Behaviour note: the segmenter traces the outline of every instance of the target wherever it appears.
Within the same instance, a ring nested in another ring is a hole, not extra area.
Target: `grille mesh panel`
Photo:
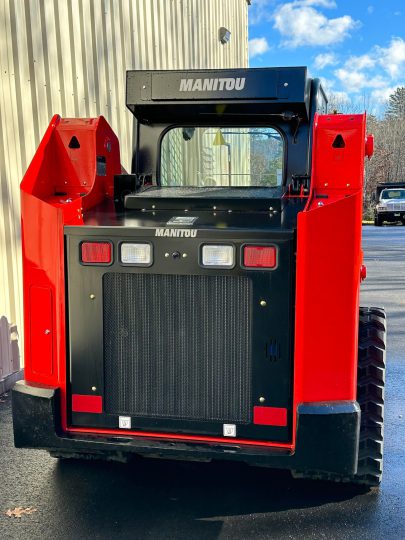
[[[105,400],[106,411],[115,414],[124,413],[137,416],[246,423],[251,422],[251,284],[249,278],[236,276],[194,276],[106,273],[103,278],[104,310],[104,344]]]

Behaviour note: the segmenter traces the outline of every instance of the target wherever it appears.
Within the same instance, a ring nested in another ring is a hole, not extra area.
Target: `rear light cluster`
[[[112,260],[112,247],[111,243],[107,242],[83,242],[81,245],[81,259],[82,263],[89,264],[111,264]]]
[[[243,265],[248,268],[275,268],[277,263],[276,250],[275,246],[268,246],[246,245],[243,250]]]
[[[233,268],[235,265],[235,256],[236,250],[234,245],[226,244],[203,244],[201,248],[201,256],[200,260],[201,266],[211,268]],[[252,245],[244,245],[242,248],[242,266],[246,268],[269,269],[274,269],[277,265],[277,248],[274,246]],[[131,243],[125,242],[120,244],[120,261],[123,265],[140,266],[147,267],[153,265],[153,249],[151,243]],[[111,264],[113,259],[112,246],[111,242],[81,242],[81,262],[84,264],[107,265]]]

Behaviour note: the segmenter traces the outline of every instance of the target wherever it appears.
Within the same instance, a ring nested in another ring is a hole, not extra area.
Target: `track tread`
[[[294,477],[334,481],[362,485],[369,487],[378,486],[381,482],[383,466],[383,440],[385,367],[386,345],[386,320],[384,308],[376,307],[361,307],[359,319],[358,389],[357,400],[361,409],[360,439],[359,446],[358,469],[355,475],[346,477],[315,471],[292,471]]]

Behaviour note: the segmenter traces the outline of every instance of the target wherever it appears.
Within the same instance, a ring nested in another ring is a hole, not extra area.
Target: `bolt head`
[[[94,392],[97,390],[96,386],[92,386],[91,390]]]
[[[260,302],[260,306],[262,307],[266,307],[267,306],[267,302],[265,300],[261,300]]]
[[[264,403],[265,401],[265,397],[261,396],[259,399],[260,404],[261,403]]]
[[[89,297],[92,301],[93,300],[95,299],[95,294],[90,294]]]

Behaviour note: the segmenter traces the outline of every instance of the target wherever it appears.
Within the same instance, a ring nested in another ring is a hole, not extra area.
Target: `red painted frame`
[[[316,115],[314,119],[311,186],[305,210],[298,215],[293,411],[293,422],[296,427],[296,407],[301,403],[356,399],[357,340],[360,271],[362,262],[361,234],[363,172],[366,141],[365,130],[365,115]],[[118,430],[101,430],[89,428],[72,428],[67,425],[65,298],[64,242],[63,228],[65,224],[83,225],[83,212],[106,198],[112,198],[114,175],[121,172],[118,140],[103,117],[96,119],[62,119],[56,115],[52,120],[21,184],[23,267],[24,272],[25,342],[25,377],[27,381],[57,387],[61,393],[62,430],[71,432],[142,436],[169,439],[275,447],[293,449],[295,445],[295,428],[291,444],[198,436],[192,436]],[[106,175],[97,174],[96,155],[106,158]],[[333,142],[339,133],[344,139],[344,148],[333,148]],[[80,148],[68,148],[73,135],[79,140]],[[371,152],[368,141],[367,156]]]
[[[22,181],[21,190],[24,320],[25,346],[25,378],[27,382],[33,382],[60,388],[62,429],[67,431],[66,396],[66,360],[64,237],[64,224],[83,225],[83,211],[102,201],[113,196],[114,175],[121,172],[118,140],[104,118],[90,119],[62,119],[55,114]],[[97,175],[96,156],[103,156],[106,160],[106,175]],[[68,148],[73,135],[78,139],[81,148]]]

